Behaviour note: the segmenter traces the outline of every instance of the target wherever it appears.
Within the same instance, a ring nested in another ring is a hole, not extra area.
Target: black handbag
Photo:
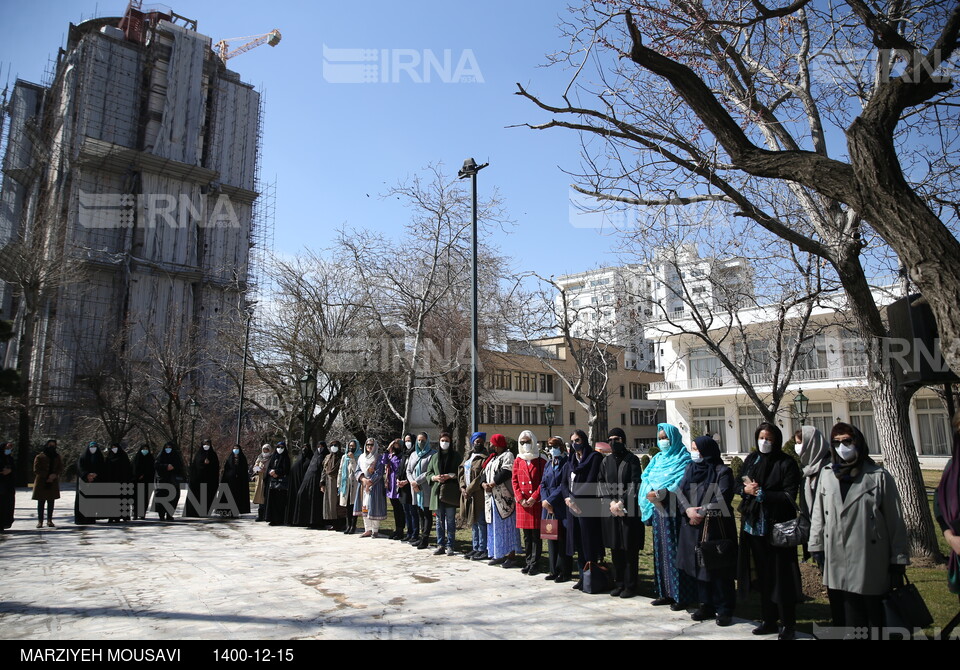
[[[696,557],[699,565],[709,571],[733,568],[737,565],[738,546],[735,539],[725,537],[726,533],[724,526],[720,525],[721,530],[719,539],[708,540],[710,519],[714,514],[708,514],[705,519],[700,541],[696,548]]]
[[[885,622],[886,628],[901,628],[911,632],[915,629],[925,628],[933,623],[933,618],[915,585],[914,586],[904,574],[905,583],[892,589],[883,599]]]
[[[794,519],[774,524],[770,534],[770,544],[778,548],[787,548],[796,547],[807,543],[809,539],[811,523],[809,517],[801,511],[795,502],[791,501],[797,511],[797,515]]]
[[[584,567],[582,577],[582,590],[584,593],[595,594],[604,593],[611,590],[613,581],[608,568],[601,563],[587,562]]]
[[[271,478],[269,485],[270,490],[286,491],[288,488],[287,476],[283,476],[281,477]]]

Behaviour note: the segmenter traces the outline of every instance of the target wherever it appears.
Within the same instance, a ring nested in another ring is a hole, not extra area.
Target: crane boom
[[[265,34],[253,36],[232,38],[221,40],[215,45],[214,50],[225,63],[227,60],[259,46],[265,43],[272,47],[280,43],[282,37],[279,29],[275,29],[270,32]],[[229,45],[242,40],[250,40],[231,50]]]

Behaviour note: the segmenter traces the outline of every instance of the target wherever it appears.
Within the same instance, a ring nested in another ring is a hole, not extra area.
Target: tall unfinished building
[[[194,22],[167,11],[143,11],[133,2],[123,17],[91,19],[69,27],[66,49],[60,51],[45,86],[17,80],[7,103],[0,199],[0,243],[6,251],[0,318],[14,319],[17,332],[4,351],[4,367],[28,367],[32,428],[53,435],[70,427],[78,411],[90,414],[96,380],[143,370],[145,385],[150,370],[163,377],[162,357],[177,357],[184,374],[165,399],[181,408],[192,394],[227,387],[211,358],[239,359],[243,354],[219,338],[226,326],[244,321],[251,276],[250,259],[268,240],[257,206],[261,101],[259,93],[229,70]]]

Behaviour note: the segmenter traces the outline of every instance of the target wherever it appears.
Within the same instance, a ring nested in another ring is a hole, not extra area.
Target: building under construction
[[[211,38],[197,32],[196,23],[169,11],[146,11],[132,1],[123,17],[90,19],[69,27],[66,47],[60,50],[43,86],[18,80],[4,105],[2,183],[0,190],[0,244],[4,249],[1,318],[15,320],[16,335],[6,344],[4,367],[19,368],[30,383],[22,401],[29,404],[34,435],[60,434],[74,426],[78,413],[96,417],[90,403],[108,403],[101,380],[110,378],[114,395],[124,392],[121,378],[139,370],[142,375],[126,383],[149,385],[148,379],[169,388],[148,390],[158,408],[164,401],[177,413],[191,396],[230,385],[221,365],[240,360],[243,351],[222,336],[244,320],[254,281],[251,260],[268,247],[272,228],[260,192],[258,166],[262,111],[260,94],[226,66],[226,49],[214,48]]]

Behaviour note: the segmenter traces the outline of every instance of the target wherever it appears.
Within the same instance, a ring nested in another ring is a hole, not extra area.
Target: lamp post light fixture
[[[301,395],[304,404],[303,429],[303,436],[302,445],[306,446],[308,437],[308,411],[311,407],[315,399],[317,380],[313,370],[309,368],[298,382]]]
[[[240,381],[239,397],[235,444],[240,445],[241,439],[245,386],[245,378],[247,366],[251,325],[254,312],[253,304],[249,304],[246,310],[246,317],[245,340],[242,367]]]
[[[471,313],[472,333],[471,356],[471,415],[470,419],[471,433],[478,430],[479,407],[478,403],[479,391],[479,378],[478,369],[479,365],[478,304],[478,252],[477,197],[477,175],[483,168],[488,167],[489,163],[478,165],[473,158],[469,158],[464,161],[463,167],[458,172],[458,179],[470,178],[472,183],[472,238],[471,271],[472,278],[471,291]]]
[[[191,398],[187,406],[189,415],[191,418],[191,433],[190,456],[191,464],[193,459],[195,446],[195,428],[196,422],[200,415],[200,407],[195,398]]]
[[[544,409],[544,418],[548,426],[548,439],[552,437],[553,432],[553,428],[556,412],[554,407],[548,404]]]
[[[801,387],[793,401],[795,411],[798,417],[799,422],[801,426],[804,424],[807,418],[807,413],[809,400],[803,393]]]

